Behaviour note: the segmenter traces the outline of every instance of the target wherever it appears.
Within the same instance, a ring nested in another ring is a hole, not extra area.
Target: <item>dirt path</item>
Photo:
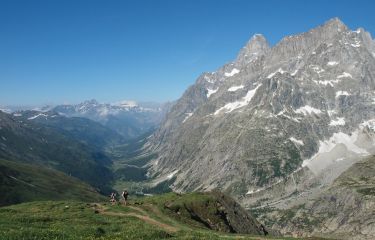
[[[93,208],[101,214],[111,216],[120,216],[125,217],[130,216],[135,217],[145,222],[150,224],[161,228],[168,232],[177,232],[179,229],[173,226],[163,223],[152,218],[148,216],[148,214],[142,209],[137,207],[131,206],[126,206],[129,208],[139,212],[143,214],[143,215],[134,212],[128,213],[124,213],[107,211],[109,209],[100,204],[96,203],[97,204],[93,204]]]
[[[133,216],[138,218],[146,222],[151,224],[162,228],[168,232],[176,232],[179,230],[176,227],[163,223],[151,218],[148,216],[141,215],[134,213],[130,213],[126,214],[129,216]]]
[[[146,211],[141,208],[133,206],[129,206],[131,205],[127,206],[129,208],[139,212],[143,214],[144,215],[148,215]]]

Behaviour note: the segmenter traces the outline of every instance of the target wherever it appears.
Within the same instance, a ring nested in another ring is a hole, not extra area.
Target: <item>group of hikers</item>
[[[116,203],[120,204],[122,199],[122,201],[123,205],[127,205],[128,204],[127,199],[128,201],[128,196],[129,194],[127,190],[124,190],[121,195],[121,198],[118,202],[117,199],[117,194],[116,192],[112,192],[110,196],[110,203],[113,205],[117,204]]]

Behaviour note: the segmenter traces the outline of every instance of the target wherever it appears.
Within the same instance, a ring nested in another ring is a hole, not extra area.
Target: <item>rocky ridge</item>
[[[290,207],[284,199],[292,196],[296,191],[301,193],[303,199],[329,184],[355,162],[367,155],[374,153],[375,95],[375,44],[370,35],[363,29],[352,31],[336,17],[323,25],[301,34],[286,37],[271,48],[262,35],[255,35],[240,52],[236,60],[213,72],[203,73],[174,105],[159,129],[148,141],[144,150],[157,152],[159,156],[150,163],[149,176],[158,182],[175,178],[171,188],[178,191],[209,190],[218,188],[231,194],[247,206],[258,206],[260,201],[274,204],[280,207]]]

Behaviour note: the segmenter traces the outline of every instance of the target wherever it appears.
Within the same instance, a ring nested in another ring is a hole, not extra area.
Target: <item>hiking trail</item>
[[[124,213],[108,211],[108,207],[103,206],[102,204],[96,203],[94,204],[93,205],[93,209],[97,211],[98,211],[99,214],[111,216],[119,216],[126,217],[128,216],[135,217],[145,222],[150,224],[161,228],[170,233],[177,232],[179,229],[171,225],[163,223],[154,219],[149,216],[147,212],[142,209],[138,207],[132,206],[126,206],[129,208],[138,212],[140,213],[132,212],[128,213]]]

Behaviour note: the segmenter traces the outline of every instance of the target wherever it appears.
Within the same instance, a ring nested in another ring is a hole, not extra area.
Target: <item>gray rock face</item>
[[[374,42],[369,34],[362,29],[351,31],[337,17],[306,33],[286,37],[273,47],[269,47],[264,37],[256,34],[240,52],[236,60],[221,67],[216,72],[204,73],[199,77],[194,85],[187,89],[168,114],[158,131],[149,140],[145,149],[158,152],[158,158],[152,161],[149,176],[154,177],[156,183],[176,176],[172,189],[180,191],[221,189],[241,200],[243,204],[250,206],[267,195],[268,201],[286,197],[296,191],[303,191],[318,184],[329,184],[343,171],[359,159],[374,152],[375,138],[374,132],[375,118],[375,63]],[[275,187],[285,189],[285,193],[273,194]]]
[[[337,178],[329,189],[325,191],[316,199],[305,204],[289,210],[281,214],[273,215],[272,219],[277,222],[274,227],[281,230],[283,234],[290,234],[302,236],[316,235],[338,239],[375,239],[375,157],[373,156],[355,164]]]
[[[257,59],[258,56],[266,54],[270,49],[270,47],[267,41],[264,36],[260,34],[255,34],[249,41],[244,48],[241,49],[235,62],[242,65],[243,66],[248,64],[252,62]]]

